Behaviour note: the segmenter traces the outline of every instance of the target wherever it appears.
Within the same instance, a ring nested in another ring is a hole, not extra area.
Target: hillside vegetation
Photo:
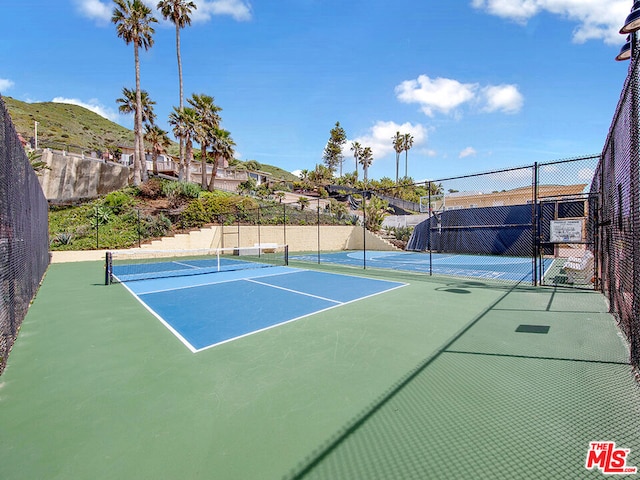
[[[100,151],[120,145],[134,145],[134,136],[132,131],[113,122],[83,107],[69,104],[49,102],[33,103],[22,102],[9,97],[2,97],[5,103],[17,131],[27,140],[34,138],[34,122],[38,121],[38,141],[40,145],[55,148],[61,148],[68,146],[77,149]]]

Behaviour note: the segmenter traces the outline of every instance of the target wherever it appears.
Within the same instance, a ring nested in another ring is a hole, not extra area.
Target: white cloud
[[[476,84],[464,84],[455,80],[443,78],[432,79],[425,75],[420,75],[417,79],[404,81],[394,89],[399,100],[404,103],[418,103],[425,114],[431,117],[434,113],[434,110],[447,114],[464,103],[468,102],[473,98],[478,87]]]
[[[252,13],[250,4],[244,0],[193,0],[197,7],[192,13],[191,17],[194,22],[207,22],[215,15],[227,15],[232,17],[238,21],[246,21],[252,19]],[[110,23],[113,13],[114,5],[112,1],[96,0],[73,0],[80,14],[90,19],[95,20],[101,23]],[[154,16],[161,22],[162,16],[156,9],[157,1],[153,0],[143,0],[145,4],[151,8],[154,12]]]
[[[520,111],[524,102],[524,98],[515,85],[500,85],[498,86],[490,86],[486,87],[482,90],[482,94],[485,105],[484,110],[490,112],[500,111],[504,113],[513,114]]]
[[[90,19],[106,23],[110,22],[113,11],[113,2],[103,2],[99,0],[74,0],[77,9],[82,15]]]
[[[590,168],[583,168],[577,172],[577,176],[579,180],[591,182],[593,180],[594,174],[594,169]]]
[[[6,91],[14,86],[14,82],[8,79],[6,79],[0,78],[0,92]]]
[[[465,158],[470,156],[474,156],[478,153],[477,152],[473,147],[468,147],[466,148],[460,152],[459,157],[460,158]]]
[[[417,103],[425,114],[432,117],[436,111],[448,115],[465,104],[479,105],[481,111],[488,112],[500,111],[504,113],[515,113],[519,111],[525,100],[516,85],[490,85],[483,87],[476,83],[462,83],[454,79],[440,78],[432,79],[425,75],[420,75],[417,79],[404,81],[394,89],[398,100],[404,103]]]
[[[413,147],[418,147],[426,142],[427,138],[427,128],[420,124],[414,125],[408,122],[401,125],[391,121],[387,122],[383,121],[378,121],[370,130],[367,134],[348,141],[343,152],[345,159],[349,157],[351,143],[356,140],[364,147],[371,147],[373,154],[374,162],[393,153],[395,156],[392,139],[398,131],[402,134],[409,133],[413,136]]]
[[[78,99],[59,97],[55,97],[51,102],[58,103],[63,103],[77,105],[85,108],[107,119],[116,122],[119,118],[119,114],[114,111],[103,106],[99,101],[95,99],[91,99],[87,102],[84,102]]]
[[[193,0],[197,8],[192,14],[192,19],[195,23],[200,21],[205,22],[210,20],[212,15],[228,15],[238,21],[246,21],[251,20],[252,16],[251,7],[249,3],[243,0]]]
[[[520,23],[524,23],[531,18],[544,11],[567,19],[578,24],[573,33],[573,42],[582,43],[592,39],[601,40],[609,44],[616,45],[621,43],[621,37],[618,32],[624,20],[630,11],[631,3],[627,0],[508,0],[472,0],[472,6],[486,11],[490,14],[509,19]]]

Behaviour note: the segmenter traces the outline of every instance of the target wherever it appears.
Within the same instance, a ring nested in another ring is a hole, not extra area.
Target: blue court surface
[[[212,273],[195,276],[163,278],[125,283],[125,287],[181,340],[191,351],[195,352],[332,308],[402,287],[403,283],[284,267],[273,267],[265,269]]]
[[[409,271],[427,274],[472,277],[486,279],[520,281],[528,282],[532,280],[532,262],[531,258],[500,256],[436,253],[431,254],[418,252],[392,251],[366,251],[366,267]],[[364,263],[364,252],[360,251],[330,253],[321,255],[321,262],[362,267]],[[290,260],[296,260],[314,262],[318,260],[317,253],[307,255],[291,255]],[[548,270],[552,264],[553,259],[544,259],[544,271]]]

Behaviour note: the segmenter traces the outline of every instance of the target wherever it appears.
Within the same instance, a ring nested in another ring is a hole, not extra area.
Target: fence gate
[[[538,207],[538,268],[537,268],[539,284],[550,286],[564,286],[576,288],[591,289],[596,288],[596,270],[595,266],[597,256],[594,251],[596,244],[593,233],[589,231],[589,216],[597,214],[597,195],[591,193],[585,194],[543,198],[539,200]]]

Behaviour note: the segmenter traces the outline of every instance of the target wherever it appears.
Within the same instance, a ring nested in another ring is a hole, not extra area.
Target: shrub
[[[55,235],[55,237],[50,242],[52,246],[63,245],[71,245],[73,237],[74,236],[70,233],[66,232],[62,232]]]
[[[177,206],[180,202],[181,199],[191,199],[198,198],[201,192],[200,186],[194,183],[188,182],[167,181],[163,183],[162,190],[163,195],[167,197],[172,205]]]
[[[392,232],[395,238],[396,239],[404,242],[408,242],[413,232],[413,227],[396,227],[391,229]]]
[[[200,200],[194,200],[189,203],[182,212],[181,221],[182,226],[188,228],[198,228],[204,225],[209,220],[203,204]]]
[[[109,222],[110,218],[110,213],[109,209],[99,205],[94,205],[93,209],[87,214],[87,216],[91,223],[92,228],[96,228],[97,226],[105,224]]]
[[[142,183],[139,187],[140,194],[145,197],[153,199],[157,198],[161,196],[163,192],[163,184],[161,180],[157,178],[151,178],[146,182]]]
[[[141,233],[143,237],[160,237],[165,235],[170,229],[172,225],[171,220],[161,213],[158,216],[146,215],[141,218],[140,223]]]
[[[109,208],[113,213],[118,214],[120,213],[130,206],[133,202],[132,198],[128,195],[122,191],[115,191],[106,195],[103,201],[103,205]]]

